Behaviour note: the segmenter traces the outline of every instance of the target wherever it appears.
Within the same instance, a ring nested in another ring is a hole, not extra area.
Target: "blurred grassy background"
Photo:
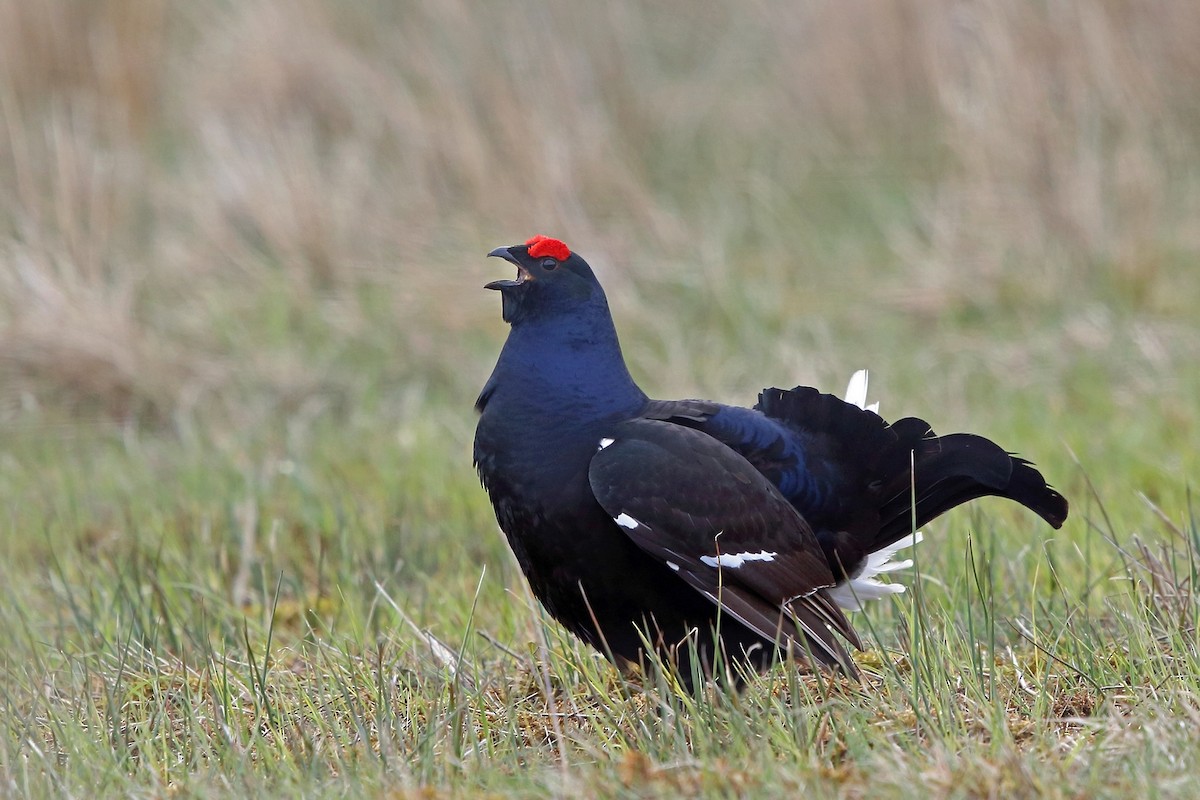
[[[1100,536],[1162,530],[1138,492],[1181,520],[1200,459],[1200,5],[1190,1],[965,3],[952,0],[712,3],[238,2],[0,0],[0,579],[17,605],[4,616],[6,707],[37,718],[37,673],[74,675],[72,652],[109,652],[89,637],[117,640],[146,585],[177,587],[159,621],[211,613],[213,641],[240,647],[241,612],[267,617],[277,578],[298,632],[309,608],[375,609],[377,580],[404,594],[404,609],[423,624],[453,632],[468,617],[484,563],[491,571],[480,593],[481,624],[504,641],[527,641],[530,628],[504,587],[520,587],[469,463],[474,400],[505,335],[496,298],[479,287],[498,275],[482,254],[540,232],[562,237],[595,266],[607,288],[632,369],[651,395],[751,402],[761,386],[806,383],[837,391],[854,368],[868,366],[885,416],[923,415],[939,430],[974,429],[1038,461],[1077,512],[1057,541],[1063,554],[1093,553]],[[943,525],[946,569],[961,569],[962,529],[998,527],[1013,587],[1042,579],[1044,531],[1016,510],[985,502],[987,521],[964,514]],[[1061,565],[1066,603],[1087,599],[1117,551]]]

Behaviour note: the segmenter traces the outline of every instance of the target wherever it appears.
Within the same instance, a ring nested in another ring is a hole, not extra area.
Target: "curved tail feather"
[[[873,507],[878,513],[878,525],[854,525],[840,530],[851,530],[857,547],[868,553],[890,546],[943,513],[959,505],[984,496],[996,496],[1016,501],[1039,515],[1054,528],[1060,528],[1069,513],[1067,500],[1047,484],[1043,476],[1029,461],[1013,455],[983,436],[961,433],[937,436],[926,421],[908,416],[891,424],[854,404],[805,386],[790,390],[768,389],[760,395],[758,408],[767,415],[785,424],[805,441],[807,453],[818,456],[840,473],[854,499],[847,497],[848,503],[860,509]]]
[[[984,437],[970,434],[954,434],[938,437],[922,421],[909,418],[892,427],[915,429],[917,422],[927,430],[918,441],[898,441],[890,463],[891,469],[882,478],[879,533],[868,549],[885,546],[911,533],[915,526],[919,528],[952,508],[980,497],[995,496],[1015,501],[1035,512],[1054,528],[1060,528],[1069,513],[1066,499],[1048,485],[1041,473],[1026,460],[1012,455]],[[896,455],[909,456],[910,462],[901,466],[894,463]]]

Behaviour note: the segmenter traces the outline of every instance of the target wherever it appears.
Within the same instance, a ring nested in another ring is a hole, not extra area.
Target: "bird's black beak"
[[[517,255],[512,252],[513,247],[499,247],[488,253],[489,257],[501,258],[515,265],[518,272],[515,280],[498,280],[486,284],[484,288],[502,291],[502,315],[505,322],[513,323],[520,315],[523,302],[523,297],[526,293],[523,289],[528,282],[532,281],[533,277],[521,263]]]
[[[488,253],[488,257],[496,257],[505,259],[515,264],[517,260],[515,256],[511,251],[512,247],[497,247]]]
[[[501,258],[517,266],[518,274],[516,280],[499,280],[491,282],[485,285],[486,289],[502,290],[515,288],[532,279],[532,275],[523,267],[515,255],[511,251],[511,247],[499,247],[488,253],[488,257],[496,257]]]

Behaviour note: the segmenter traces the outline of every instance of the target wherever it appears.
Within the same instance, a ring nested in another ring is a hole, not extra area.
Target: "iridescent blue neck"
[[[606,302],[601,297],[569,312],[547,314],[523,320],[512,327],[492,375],[479,398],[478,408],[505,415],[543,414],[559,408],[577,420],[588,418],[597,419],[626,412],[635,413],[648,400],[628,372]]]

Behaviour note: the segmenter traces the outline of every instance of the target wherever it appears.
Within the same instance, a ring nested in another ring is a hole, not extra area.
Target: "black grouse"
[[[486,284],[501,293],[503,317],[512,327],[494,370],[479,396],[474,461],[511,548],[538,599],[552,616],[583,640],[620,662],[642,662],[647,642],[677,668],[682,681],[691,685],[694,668],[710,675],[717,652],[736,671],[760,669],[788,653],[856,673],[840,639],[863,646],[842,611],[903,588],[874,580],[877,574],[912,563],[887,563],[896,550],[919,541],[916,529],[955,506],[989,494],[1017,501],[1058,529],[1067,517],[1068,504],[1030,464],[976,434],[936,436],[925,421],[911,417],[889,424],[872,411],[808,387],[765,389],[752,410],[702,400],[653,401],[635,384],[626,367],[604,292],[587,263],[560,241],[537,235],[522,245],[497,248],[488,254],[516,265],[516,278]],[[863,375],[854,394],[866,395]]]

